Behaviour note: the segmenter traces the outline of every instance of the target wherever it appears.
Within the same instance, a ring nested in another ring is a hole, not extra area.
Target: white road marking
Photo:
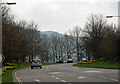
[[[117,81],[119,80],[113,79],[110,80]]]
[[[40,82],[40,80],[36,79],[35,80],[36,82]]]
[[[56,77],[57,80],[61,79],[57,77]]]
[[[98,77],[106,79],[105,78],[107,77],[99,76]]]
[[[59,74],[61,72],[51,72],[51,74]]]
[[[84,76],[81,76],[77,78],[82,79],[87,78]]]
[[[117,72],[119,70],[111,70]]]
[[[94,72],[99,73],[102,71],[83,71],[85,72],[89,72],[87,73],[91,72],[96,73]]]
[[[51,77],[56,77],[54,76],[53,76]]]
[[[67,82],[65,80],[61,80],[63,82]]]
[[[90,76],[94,76],[96,75],[92,75]]]

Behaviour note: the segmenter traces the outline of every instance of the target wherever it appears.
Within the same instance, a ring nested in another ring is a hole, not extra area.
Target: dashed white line
[[[52,72],[49,74],[59,74],[61,72]]]
[[[35,80],[36,82],[40,82],[40,80],[36,79]]]
[[[56,77],[57,80],[61,79],[57,77]]]
[[[54,76],[53,76],[51,77],[56,77]]]
[[[96,75],[92,75],[90,76],[94,76]]]
[[[110,80],[117,81],[119,80],[113,79]]]
[[[87,78],[84,76],[81,76],[77,78],[82,79]]]
[[[99,76],[98,77],[106,79],[104,78],[108,78],[107,77]],[[109,79],[113,81],[117,81],[119,80],[113,79]]]
[[[65,80],[61,80],[63,82],[67,82]]]
[[[106,79],[105,78],[107,77],[99,76],[98,77]]]

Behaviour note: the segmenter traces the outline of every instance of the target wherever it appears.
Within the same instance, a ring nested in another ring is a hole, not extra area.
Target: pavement
[[[15,78],[18,83],[19,81],[19,84],[30,82],[32,83],[35,82],[35,83],[40,82],[62,82],[70,84],[73,82],[89,82],[87,83],[92,82],[118,82],[118,70],[116,69],[109,69],[95,68],[79,67],[71,66],[74,64],[69,64],[65,63],[67,64],[61,64],[51,65],[43,66],[43,68],[42,69],[35,67],[34,69],[28,68],[16,71],[15,72],[14,80]]]

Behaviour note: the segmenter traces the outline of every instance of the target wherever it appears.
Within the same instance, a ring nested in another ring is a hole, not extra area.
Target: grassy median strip
[[[20,64],[19,63],[19,67],[18,69],[18,64],[17,63],[13,63],[15,64],[14,67],[16,68],[9,70],[5,70],[7,71],[3,74],[2,75],[2,80],[3,84],[5,84],[7,81],[7,84],[10,82],[12,82],[9,84],[13,83],[14,84],[13,81],[12,72],[15,70],[17,70],[29,67],[31,66],[31,63],[25,62]],[[41,64],[44,66],[47,65],[58,64],[62,64],[60,63],[45,63]]]
[[[113,63],[109,61],[95,61],[97,62],[93,62],[89,64],[85,63],[82,64],[82,63],[73,64],[73,66],[84,67],[89,67],[102,68],[115,69],[120,69],[118,62]]]

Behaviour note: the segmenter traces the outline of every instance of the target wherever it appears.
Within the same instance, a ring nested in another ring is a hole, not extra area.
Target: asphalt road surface
[[[18,82],[118,82],[118,70],[116,69],[109,69],[93,68],[77,67],[72,66],[72,64],[59,64],[55,65],[51,65],[43,66],[43,68],[42,69],[38,68],[37,67],[33,69],[29,68],[24,69],[20,70],[15,73],[16,76],[14,77],[16,78]]]

